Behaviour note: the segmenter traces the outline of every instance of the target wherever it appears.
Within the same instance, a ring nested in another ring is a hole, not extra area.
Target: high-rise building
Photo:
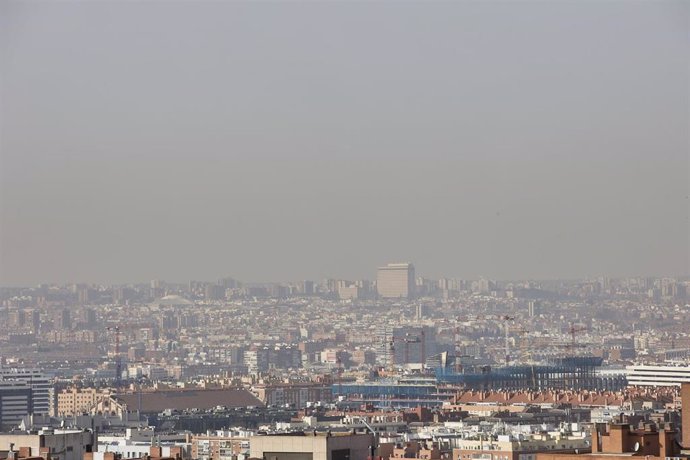
[[[205,300],[217,301],[225,299],[225,289],[222,285],[210,284],[205,287]]]
[[[34,414],[39,415],[47,415],[51,414],[53,407],[53,403],[54,387],[50,378],[38,369],[26,369],[0,368],[0,381],[9,381],[24,382],[31,389],[31,409]]]
[[[18,310],[13,310],[9,312],[9,320],[10,326],[17,328],[21,328],[25,326],[26,320],[26,315],[24,309],[16,309]]]
[[[313,295],[314,293],[314,282],[309,280],[306,280],[302,282],[301,290],[302,294],[307,295]]]
[[[429,306],[421,303],[416,306],[416,320],[420,321],[426,318],[429,314]]]
[[[70,310],[66,308],[58,311],[58,315],[56,319],[56,327],[62,329],[66,329],[68,330],[72,328],[71,314]]]
[[[425,326],[405,326],[403,327],[394,327],[392,333],[392,339],[394,343],[395,364],[399,365],[413,363],[421,363],[425,362],[427,357],[437,354],[439,352],[435,329]]]
[[[225,289],[234,289],[239,288],[238,283],[235,279],[228,277],[224,278],[222,278],[218,280],[217,285],[221,286]]]
[[[24,381],[0,381],[0,424],[3,429],[7,429],[11,426],[16,426],[21,420],[25,416],[32,413],[32,390]]]
[[[256,348],[244,351],[243,357],[244,363],[246,365],[248,374],[256,374],[268,371],[269,367],[269,351],[267,347],[262,348]]]
[[[82,321],[85,327],[90,328],[94,328],[97,323],[97,318],[96,311],[92,308],[85,308],[81,310],[82,317]]]
[[[91,299],[91,290],[86,286],[81,286],[77,288],[78,302],[83,305],[90,303]]]
[[[410,263],[394,263],[378,268],[377,277],[377,290],[379,297],[386,298],[410,298],[414,297],[415,289],[415,273],[414,266]]]
[[[32,333],[37,334],[40,330],[41,322],[40,315],[40,311],[36,309],[30,311],[32,328]]]

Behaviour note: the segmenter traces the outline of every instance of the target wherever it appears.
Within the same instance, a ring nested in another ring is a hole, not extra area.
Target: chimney
[[[659,432],[659,456],[666,457],[675,457],[680,453],[680,449],[675,441],[675,437],[677,432],[672,423],[665,423],[663,427]]]
[[[625,447],[626,447],[630,431],[630,426],[622,423],[615,423],[610,425],[610,430],[608,436],[608,448],[606,449],[606,453],[616,453],[620,454],[626,451]]]
[[[592,427],[592,431],[591,435],[592,439],[591,443],[592,453],[601,453],[601,443],[602,445],[601,435],[599,432],[599,424],[594,423]]]

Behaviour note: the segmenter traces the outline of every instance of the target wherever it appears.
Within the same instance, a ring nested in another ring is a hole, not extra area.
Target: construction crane
[[[118,389],[121,385],[122,365],[120,350],[120,326],[115,326],[113,327],[107,327],[107,330],[115,333],[115,351],[116,373],[115,384]]]
[[[505,333],[505,366],[509,365],[510,361],[510,346],[509,339],[510,327],[508,322],[513,320],[516,318],[506,315],[500,318],[505,321],[504,327]]]
[[[420,335],[421,345],[421,371],[423,374],[426,362],[426,350],[425,345],[426,347],[425,331],[423,327],[422,327]]]
[[[568,333],[570,334],[571,338],[570,344],[567,346],[571,353],[574,354],[574,351],[577,346],[576,341],[576,334],[589,330],[587,327],[577,327],[572,321],[568,329]]]
[[[462,316],[458,317],[458,321],[464,321],[472,319],[481,320],[498,320],[504,322],[503,329],[504,327],[504,345],[505,353],[504,357],[506,366],[510,363],[510,332],[514,329],[511,329],[509,322],[517,319],[513,316],[507,315],[476,315],[473,319],[469,316],[463,317]],[[514,332],[528,332],[521,330],[515,329]]]
[[[506,342],[505,344],[506,348],[505,353],[506,351],[506,366],[510,363],[512,357],[510,351],[510,343],[509,334],[513,333],[514,334],[524,334],[529,333],[529,330],[525,329],[521,327],[512,327],[508,326],[506,329]],[[517,359],[521,358],[521,354],[518,354]]]
[[[337,356],[336,360],[337,368],[337,378],[338,392],[338,396],[342,396],[342,380],[343,368],[343,364],[342,360],[340,356]]]
[[[462,365],[460,359],[459,351],[460,341],[460,327],[455,326],[454,331],[454,339],[453,341],[455,345],[455,372],[458,373],[462,370]]]

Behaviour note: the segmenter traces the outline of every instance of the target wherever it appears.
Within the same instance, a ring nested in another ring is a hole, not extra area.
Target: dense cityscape
[[[600,426],[635,426],[625,437],[645,439],[656,434],[674,439],[642,448],[651,457],[678,457],[681,443],[675,430],[680,426],[681,384],[690,384],[690,308],[687,279],[655,277],[558,281],[516,281],[429,279],[419,275],[412,263],[391,263],[377,268],[375,280],[329,280],[288,283],[244,283],[228,277],[216,281],[164,282],[112,286],[80,284],[1,289],[2,320],[8,327],[0,339],[1,370],[0,417],[7,440],[17,447],[55,445],[50,458],[67,460],[154,457],[213,460],[236,460],[264,455],[289,436],[332,438],[377,457],[519,460],[568,458],[581,452],[605,452],[606,443],[596,447],[594,437]],[[635,442],[621,440],[612,451],[624,456]],[[335,460],[339,443],[327,448]]]
[[[690,460],[690,0],[0,0],[0,326],[0,460]]]

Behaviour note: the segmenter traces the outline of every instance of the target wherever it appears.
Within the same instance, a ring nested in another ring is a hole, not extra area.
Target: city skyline
[[[509,278],[499,278],[481,275],[466,277],[451,276],[447,275],[431,276],[426,273],[416,271],[413,263],[390,262],[373,270],[370,276],[355,276],[347,277],[321,276],[298,279],[269,279],[249,280],[227,275],[219,275],[206,278],[192,276],[188,279],[165,279],[161,277],[120,282],[81,280],[70,280],[59,282],[48,280],[43,280],[28,284],[4,285],[0,283],[0,289],[31,288],[42,286],[137,286],[157,284],[164,286],[182,286],[197,283],[220,286],[230,281],[234,284],[247,286],[274,285],[294,285],[307,282],[316,285],[331,282],[342,282],[357,283],[365,281],[377,285],[380,280],[380,274],[382,269],[397,265],[413,265],[414,280],[437,281],[459,281],[474,282],[485,281],[505,284],[516,283],[552,283],[556,282],[569,283],[578,282],[640,280],[660,280],[667,279],[681,282],[690,281],[690,276],[667,274],[651,274],[627,276],[612,276],[605,274],[598,274],[576,278],[527,278],[523,277]],[[382,298],[408,298],[408,295],[382,295]]]

